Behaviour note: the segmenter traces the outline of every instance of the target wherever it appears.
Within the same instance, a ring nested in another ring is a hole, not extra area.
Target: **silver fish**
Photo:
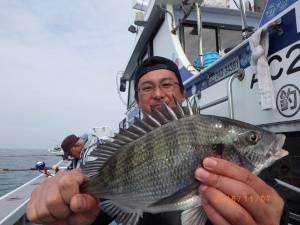
[[[277,160],[287,155],[287,151],[281,150],[286,136],[273,133],[243,122],[221,117],[199,114],[197,110],[188,105],[184,107],[177,103],[174,109],[162,102],[160,109],[154,108],[151,114],[144,113],[143,119],[137,119],[131,127],[125,130],[120,130],[112,142],[108,142],[96,148],[89,156],[95,160],[86,162],[82,169],[85,174],[89,177],[88,181],[81,186],[81,191],[90,193],[100,199],[105,199],[101,204],[101,209],[124,225],[137,224],[144,212],[156,213],[179,210],[183,211],[181,218],[183,225],[205,224],[206,216],[201,207],[201,197],[196,190],[200,183],[194,177],[194,171],[206,156],[220,155],[225,159],[239,164],[257,174],[263,169],[269,166]]]

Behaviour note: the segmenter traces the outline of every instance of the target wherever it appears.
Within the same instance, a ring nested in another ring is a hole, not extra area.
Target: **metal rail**
[[[216,100],[201,107],[200,106],[200,110],[204,110],[205,109],[219,104],[227,101],[228,99],[228,97],[226,96],[222,98]]]
[[[198,44],[198,54],[200,58],[200,67],[203,67],[204,63],[203,56],[203,40],[202,23],[202,15],[200,5],[202,3],[196,3],[195,1],[194,5],[195,4],[197,19],[197,26]]]
[[[297,186],[292,185],[280,180],[275,178],[275,181],[281,186],[285,187],[298,193],[299,195],[300,193],[300,188],[296,187]]]
[[[231,76],[228,81],[227,88],[228,102],[229,118],[233,119],[234,117],[234,108],[233,103],[232,88],[232,84],[234,80],[234,79],[238,78],[241,82],[242,81],[245,75],[244,71],[245,70],[241,69],[239,71]]]
[[[241,0],[239,0],[240,6],[240,10],[242,22],[242,36],[244,40],[247,39],[249,34],[248,33],[248,27],[247,23],[246,14],[244,6],[244,2]]]
[[[232,84],[234,80],[234,79],[238,78],[241,82],[242,81],[245,75],[244,71],[245,70],[241,69],[239,71],[231,76],[228,81],[227,88],[227,96],[220,98],[199,108],[201,110],[203,110],[211,107],[222,103],[228,101],[229,117],[233,119],[234,117],[233,97],[232,94]]]
[[[296,221],[300,221],[300,215],[295,213],[290,212],[289,215],[290,218],[296,220]]]

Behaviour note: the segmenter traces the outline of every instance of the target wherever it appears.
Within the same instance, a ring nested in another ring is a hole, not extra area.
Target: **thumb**
[[[70,205],[70,209],[75,213],[79,213],[87,211],[95,212],[95,214],[98,214],[100,210],[98,201],[94,196],[87,194],[76,194],[71,198]]]

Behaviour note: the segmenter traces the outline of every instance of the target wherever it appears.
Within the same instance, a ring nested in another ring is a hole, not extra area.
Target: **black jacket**
[[[143,218],[139,223],[139,225],[181,225],[181,217],[180,219],[181,213],[177,211],[175,212],[160,213],[156,214],[144,213]],[[109,224],[114,220],[106,214],[102,212],[101,212],[96,220],[92,225],[107,225]],[[289,213],[287,205],[285,203],[280,223],[280,225],[288,225],[289,217]],[[210,221],[207,221],[205,225],[212,225]]]

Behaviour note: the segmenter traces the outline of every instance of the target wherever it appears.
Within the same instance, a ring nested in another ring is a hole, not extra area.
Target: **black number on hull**
[[[288,68],[287,73],[287,75],[289,75],[293,73],[299,72],[300,70],[300,66],[295,67],[295,66],[299,60],[300,63],[300,54],[298,54],[298,56],[293,60],[291,64]],[[300,49],[300,44],[295,44],[297,45],[292,46],[287,53],[286,58],[289,58],[292,52],[296,49]]]
[[[280,68],[277,74],[276,75],[272,75],[271,73],[271,76],[272,80],[276,80],[282,75],[283,69],[284,68]],[[269,64],[270,65],[273,60],[279,60],[277,61],[282,62],[282,58],[278,55],[275,55],[271,57],[268,62]]]
[[[289,66],[286,73],[288,75],[292,75],[290,74],[296,73],[300,71],[300,66],[295,66],[299,61],[300,63],[300,54],[298,54]],[[289,59],[293,51],[297,50],[295,49],[300,49],[300,44],[295,44],[289,49],[286,55],[286,58]],[[282,57],[279,55],[273,55],[268,61],[269,66],[275,59],[276,61],[277,59],[278,63],[282,63]],[[283,69],[284,68],[280,67],[277,74],[273,75],[271,73],[271,79],[273,80],[277,80],[283,73]],[[253,74],[250,86],[250,89],[253,89],[254,84],[258,81],[256,77],[256,74]]]

